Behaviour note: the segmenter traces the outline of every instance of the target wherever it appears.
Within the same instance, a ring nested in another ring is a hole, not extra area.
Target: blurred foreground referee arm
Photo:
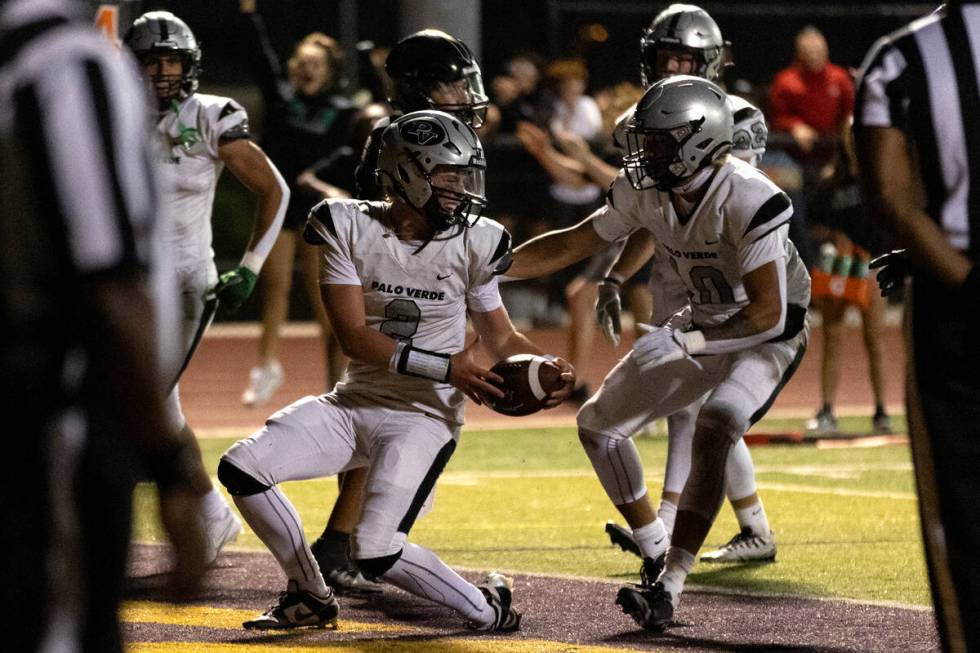
[[[60,233],[64,301],[74,303],[80,322],[63,328],[74,329],[86,356],[87,400],[106,409],[121,436],[134,440],[160,490],[161,516],[178,555],[174,586],[180,593],[193,590],[204,567],[204,542],[199,515],[199,501],[189,484],[201,465],[165,413],[158,333],[178,326],[159,323],[159,315],[177,315],[166,307],[177,300],[175,286],[163,284],[155,275],[160,273],[155,190],[148,157],[148,126],[145,116],[145,95],[128,60],[103,44],[80,36],[62,46],[45,48],[46,66],[26,66],[15,95],[15,122],[26,143],[31,177],[41,214],[30,218],[48,221],[51,232]]]
[[[855,138],[865,202],[873,218],[881,224],[897,245],[906,248],[908,256],[915,268],[926,272],[939,281],[952,287],[963,287],[973,266],[972,261],[952,245],[938,223],[925,212],[919,172],[910,156],[909,144],[903,131],[893,127],[864,127],[855,130]]]

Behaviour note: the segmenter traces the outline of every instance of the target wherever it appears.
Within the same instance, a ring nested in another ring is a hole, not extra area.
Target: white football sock
[[[677,505],[674,503],[662,498],[657,511],[658,516],[663,522],[669,538],[672,534],[676,518],[677,510]]]
[[[662,519],[658,517],[655,521],[632,531],[634,541],[635,541],[644,557],[653,558],[655,559],[667,550],[669,543],[669,537]]]
[[[205,518],[220,517],[224,515],[226,510],[230,510],[230,507],[221,492],[213,485],[211,489],[202,499],[202,512]]]
[[[435,553],[423,547],[406,542],[399,559],[381,578],[385,581],[409,593],[453,609],[469,621],[482,626],[490,625],[495,620],[495,612],[481,591],[443,563]]]
[[[330,592],[324,581],[305,537],[301,520],[293,506],[276,485],[259,494],[234,497],[235,504],[248,524],[275,557],[289,580],[295,581],[299,588],[321,597],[329,596]]]
[[[732,448],[726,461],[725,474],[726,481],[725,488],[726,496],[731,502],[748,497],[756,493],[757,489],[754,466],[748,447],[743,438],[738,441]]]
[[[658,580],[670,594],[672,605],[676,608],[679,603],[680,596],[683,590],[686,578],[695,562],[695,556],[689,552],[679,547],[672,546],[667,550],[666,565]]]
[[[764,536],[768,535],[770,531],[770,527],[764,507],[760,498],[757,504],[744,508],[735,510],[736,517],[741,528],[750,528],[755,535]]]

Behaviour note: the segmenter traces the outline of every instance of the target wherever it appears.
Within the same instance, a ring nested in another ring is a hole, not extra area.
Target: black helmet
[[[470,50],[463,42],[440,30],[426,29],[403,38],[393,47],[386,60],[385,69],[392,81],[392,92],[389,101],[396,110],[404,112],[433,109],[451,113],[474,128],[478,128],[483,124],[489,102],[484,90],[480,68]],[[452,84],[461,80],[466,82],[467,101],[455,103],[441,103],[432,99],[431,94],[441,84]]]

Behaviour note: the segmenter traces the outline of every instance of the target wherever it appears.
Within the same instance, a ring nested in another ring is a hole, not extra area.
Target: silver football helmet
[[[467,227],[475,223],[486,204],[485,189],[486,161],[481,143],[472,128],[454,116],[440,111],[426,110],[409,113],[392,122],[382,134],[376,174],[380,185],[389,197],[399,197],[420,211],[438,232],[455,225]],[[452,172],[451,180],[439,185],[432,183],[435,172]]]
[[[169,85],[167,99],[180,98],[194,93],[198,87],[198,78],[201,68],[201,51],[193,33],[184,21],[167,11],[152,11],[139,16],[126,33],[123,40],[141,62],[153,55],[163,53],[178,53],[182,61],[182,74],[178,76],[154,76],[153,83],[166,81]]]
[[[626,126],[627,154],[624,158],[624,168],[631,184],[637,191],[654,187],[664,191],[673,188],[729,152],[732,145],[732,116],[725,93],[714,83],[700,77],[677,75],[657,82],[646,91]]]
[[[725,42],[718,26],[708,13],[699,7],[688,4],[672,4],[656,16],[641,38],[641,74],[644,87],[648,86],[663,78],[658,58],[666,52],[682,52],[692,55],[695,67],[691,74],[714,81],[721,75],[725,56]]]

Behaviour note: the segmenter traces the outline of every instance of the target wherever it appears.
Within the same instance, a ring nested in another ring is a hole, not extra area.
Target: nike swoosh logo
[[[707,245],[714,245],[719,243],[720,242],[720,238],[719,240],[711,241],[706,240],[705,243]]]
[[[654,543],[655,546],[660,544],[665,538],[666,537],[663,537],[661,538],[655,542]]]
[[[447,273],[449,274],[441,275],[437,274],[437,280],[444,280],[452,276],[452,273]]]

